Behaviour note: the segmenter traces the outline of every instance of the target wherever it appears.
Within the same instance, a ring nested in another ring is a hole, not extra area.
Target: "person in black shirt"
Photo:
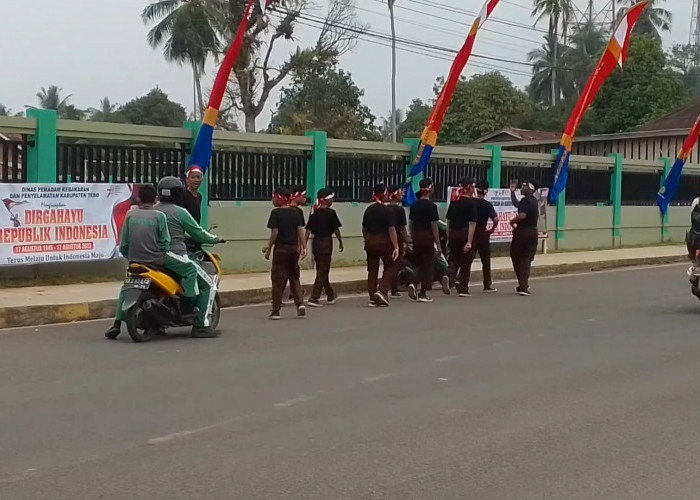
[[[265,258],[269,260],[272,252],[272,267],[271,271],[272,291],[272,311],[269,319],[280,320],[280,312],[284,290],[289,281],[290,286],[297,309],[297,315],[302,317],[306,314],[301,287],[299,283],[300,274],[299,259],[305,257],[306,249],[303,229],[304,221],[298,210],[288,204],[281,207],[272,209],[267,226],[271,231],[269,242],[263,249]],[[275,195],[284,200],[289,200],[290,192],[283,188],[278,188]]]
[[[473,241],[476,228],[476,203],[473,197],[475,182],[473,178],[462,178],[454,200],[450,204],[446,215],[448,227],[447,231],[449,252],[448,261],[448,273],[442,278],[443,292],[449,294],[450,288],[456,284],[458,294],[462,297],[469,297],[469,288],[470,268],[474,258]]]
[[[475,253],[478,252],[482,263],[483,281],[483,291],[486,293],[494,293],[497,291],[493,286],[491,272],[491,256],[490,237],[497,228],[499,221],[495,208],[486,198],[489,187],[489,182],[485,180],[481,180],[475,184],[477,197],[473,199],[476,206],[476,226],[474,237],[473,252],[471,252],[471,262],[468,263],[471,268],[471,263],[475,257]],[[491,229],[487,229],[489,220],[492,221]]]
[[[383,306],[389,306],[389,291],[394,280],[394,276],[397,271],[395,263],[399,255],[395,216],[393,210],[388,206],[384,204],[388,196],[388,192],[385,184],[379,184],[374,187],[373,202],[365,211],[363,217],[362,228],[367,258],[368,279],[367,283],[370,300],[370,307]],[[381,260],[384,267],[382,278],[378,281],[379,264]]]
[[[523,196],[518,205],[518,215],[511,220],[510,224],[514,227],[510,253],[513,266],[519,285],[516,290],[522,296],[530,296],[529,280],[531,269],[531,264],[536,254],[538,242],[538,232],[537,228],[539,213],[538,203],[534,195],[539,186],[534,180],[525,182],[520,190]]]
[[[306,227],[306,244],[308,248],[309,235],[313,234],[312,251],[316,267],[316,276],[308,306],[316,307],[321,305],[319,301],[322,291],[326,292],[328,304],[334,304],[337,296],[330,283],[329,276],[331,265],[333,249],[333,234],[338,239],[340,252],[343,252],[344,248],[340,229],[342,225],[335,210],[332,209],[334,194],[331,189],[325,188],[318,191],[318,200],[314,206]]]
[[[306,187],[303,185],[297,185],[292,187],[291,194],[289,201],[289,205],[296,208],[302,219],[302,227],[305,227],[305,218],[303,210],[301,207],[306,206],[308,200]],[[295,279],[295,284],[301,291],[303,296],[305,295],[305,291],[302,287],[299,279]],[[292,285],[290,280],[290,292],[288,296],[288,300],[294,300],[294,295],[291,289]],[[300,247],[302,242],[300,240]]]
[[[188,170],[186,180],[186,188],[184,198],[184,207],[195,220],[199,224],[201,224],[201,215],[202,195],[198,192],[203,181],[203,172],[201,168],[197,166],[193,166]]]
[[[400,204],[404,197],[406,191],[399,185],[393,185],[388,188],[389,194],[389,202],[388,206],[393,210],[395,217],[398,246],[399,248],[399,256],[396,262],[400,264],[403,260],[405,254],[406,248],[410,248],[411,244],[411,240],[407,230],[407,224],[406,211]],[[391,297],[396,298],[401,296],[398,290],[398,272],[392,284],[391,291]]]
[[[432,302],[427,293],[432,287],[436,252],[441,253],[441,247],[438,226],[439,217],[437,207],[430,199],[434,191],[432,179],[426,178],[420,181],[420,191],[418,200],[411,206],[410,215],[414,257],[417,264],[417,281],[421,286],[419,294],[416,289],[416,283],[410,284],[408,289],[409,297],[420,302]]]

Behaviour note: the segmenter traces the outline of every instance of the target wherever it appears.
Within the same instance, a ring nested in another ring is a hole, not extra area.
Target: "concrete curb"
[[[70,304],[12,307],[0,308],[0,329],[74,322],[90,320],[112,318],[115,312],[115,299]],[[555,265],[535,266],[532,271],[533,276],[544,276],[561,275],[582,272],[592,272],[627,267],[681,263],[687,261],[687,255],[621,259],[598,262],[559,264]],[[221,292],[222,307],[230,307],[266,303],[271,300],[271,287],[264,288]],[[332,284],[339,294],[365,293],[366,280],[351,280]],[[512,270],[500,269],[493,272],[494,281],[514,278]],[[474,271],[471,282],[478,283],[482,277],[481,271]],[[305,286],[306,291],[310,292],[310,287]]]

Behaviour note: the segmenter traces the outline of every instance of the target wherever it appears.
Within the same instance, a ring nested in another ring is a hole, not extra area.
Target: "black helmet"
[[[160,202],[168,202],[176,204],[180,206],[184,206],[184,196],[185,194],[184,187],[180,179],[172,176],[168,176],[161,179],[158,184],[157,189]]]

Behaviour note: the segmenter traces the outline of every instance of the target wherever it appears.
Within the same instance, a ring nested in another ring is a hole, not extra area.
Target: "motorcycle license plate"
[[[125,281],[125,286],[128,288],[133,288],[138,289],[145,290],[149,289],[151,284],[151,280],[147,278],[127,278]]]

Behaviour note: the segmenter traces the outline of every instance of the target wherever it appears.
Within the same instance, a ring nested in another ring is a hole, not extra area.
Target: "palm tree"
[[[52,85],[47,88],[42,87],[41,89],[36,95],[39,102],[39,109],[56,110],[59,116],[64,116],[71,106],[70,101],[72,94],[62,96],[63,89],[55,85]],[[36,108],[33,106],[27,106],[30,108]]]
[[[672,12],[658,6],[667,0],[650,0],[648,5],[637,22],[634,29],[634,33],[651,35],[658,40],[661,40],[661,32],[670,32],[673,19]],[[618,4],[632,6],[638,2],[638,0],[617,0]],[[618,14],[618,19],[626,14],[630,7],[623,7]]]
[[[567,68],[570,72],[573,89],[577,97],[581,94],[602,53],[606,45],[607,33],[590,21],[585,24],[575,27],[569,39],[569,45],[565,50],[561,57],[562,66]]]
[[[392,112],[391,111],[388,117],[382,117],[382,122],[379,128],[379,130],[382,140],[396,142],[398,135],[394,128],[395,124],[401,124],[405,119],[405,115],[403,109],[397,109]]]
[[[192,66],[195,98],[195,114],[201,118],[204,109],[204,101],[201,84],[206,62],[210,54],[218,52],[221,45],[217,29],[220,25],[219,18],[224,4],[223,0],[156,0],[144,9],[141,16],[145,24],[157,23],[147,35],[148,42],[154,49],[163,46],[163,52],[166,60],[181,65],[186,62]]]
[[[106,98],[100,100],[99,108],[91,108],[87,111],[90,115],[90,120],[100,122],[109,122],[117,108],[117,105],[111,103],[109,97],[104,97]]]
[[[550,50],[550,57],[554,67],[558,66],[559,58],[559,34],[561,25],[561,33],[565,35],[568,28],[569,22],[573,14],[573,8],[570,0],[534,0],[534,8],[531,15],[536,16],[535,23],[539,22],[543,17],[548,16],[549,22],[547,41],[551,43]],[[560,99],[560,95],[559,86],[557,82],[557,72],[551,71],[550,87],[551,105],[556,105]]]
[[[555,34],[545,36],[545,42],[540,49],[536,49],[528,53],[528,61],[533,63],[533,75],[528,89],[532,99],[539,103],[558,104],[562,92],[566,98],[574,94],[574,89],[571,72],[565,70],[559,59],[559,54],[563,54],[567,51],[567,47],[555,41]]]
[[[392,40],[392,74],[391,78],[392,94],[391,123],[391,134],[392,142],[397,142],[397,125],[396,90],[397,59],[396,52],[396,35],[394,13],[394,8],[395,0],[388,0],[388,7],[390,15],[391,32]]]

